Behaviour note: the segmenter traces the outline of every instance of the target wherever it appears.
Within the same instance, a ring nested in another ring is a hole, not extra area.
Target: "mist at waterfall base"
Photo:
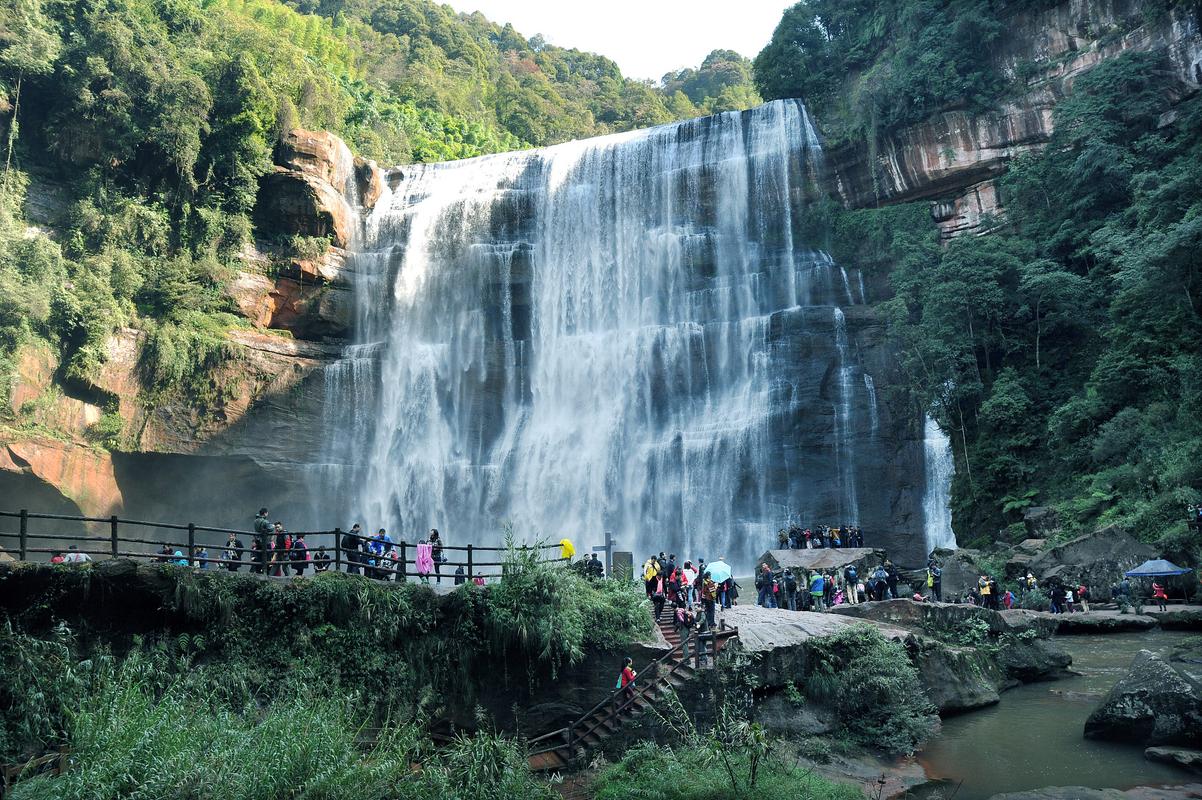
[[[326,444],[322,479],[342,522],[387,527],[395,539],[416,540],[433,527],[451,544],[499,542],[506,523],[520,540],[571,538],[581,550],[602,542],[606,530],[638,559],[661,550],[749,567],[787,524],[860,524],[869,545],[886,546],[904,563],[921,563],[932,545],[953,542],[946,510],[951,466],[921,418],[901,418],[876,397],[886,364],[862,274],[841,266],[801,237],[803,205],[822,179],[822,150],[802,103],[778,100],[758,108],[547,148],[448,163],[403,167],[363,224],[347,260],[356,291],[356,341],[326,374]]]

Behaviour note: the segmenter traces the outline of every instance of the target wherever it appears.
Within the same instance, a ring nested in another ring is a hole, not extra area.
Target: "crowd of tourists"
[[[261,508],[253,521],[250,548],[236,533],[230,532],[225,546],[215,555],[204,545],[196,545],[189,556],[185,549],[165,543],[153,558],[158,562],[192,566],[197,569],[223,569],[236,572],[249,563],[249,573],[284,577],[289,575],[304,576],[311,568],[315,574],[330,571],[333,560],[326,546],[310,549],[302,532],[290,533],[282,521],[271,521],[268,508]],[[361,574],[378,580],[392,581],[407,573],[396,545],[384,527],[369,535],[358,522],[340,536],[339,546],[349,574]],[[416,544],[415,573],[423,583],[428,583],[431,575],[438,584],[442,579],[442,567],[447,561],[439,531],[431,529],[427,537]],[[461,565],[453,575],[455,584],[465,583],[468,579]],[[478,585],[483,585],[486,580],[478,573],[471,578]]]
[[[779,530],[777,536],[780,549],[860,548],[864,546],[863,533],[858,526],[845,524],[835,527],[821,525],[805,528],[795,525]]]
[[[839,569],[816,569],[812,570],[790,569],[774,570],[767,562],[760,565],[755,577],[757,605],[767,608],[777,608],[795,611],[824,611],[834,606],[892,599],[903,596],[900,572],[890,560],[861,573],[861,568],[852,562]],[[940,578],[935,577],[935,588],[938,592]],[[913,599],[924,599],[922,595],[914,593]],[[933,574],[941,575],[936,565]]]

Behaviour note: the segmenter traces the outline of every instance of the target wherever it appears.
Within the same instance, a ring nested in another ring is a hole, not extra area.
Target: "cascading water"
[[[932,417],[926,416],[924,427],[924,460],[926,477],[923,503],[925,540],[928,552],[937,548],[955,548],[957,544],[953,530],[949,500],[951,483],[954,473],[954,461],[950,440]]]
[[[451,542],[495,540],[505,520],[523,536],[568,537],[587,547],[608,530],[637,557],[659,549],[747,564],[775,542],[774,530],[791,517],[810,524],[859,522],[870,534],[917,515],[896,485],[898,442],[885,449],[872,378],[864,371],[854,307],[864,302],[863,278],[805,243],[799,210],[821,167],[821,147],[802,104],[779,100],[756,109],[531,151],[407,168],[371,214],[350,262],[358,298],[358,344],[348,349],[348,366],[330,371],[326,402],[336,417],[328,459],[347,465],[330,496],[353,499],[343,510],[366,525],[383,525],[410,541],[437,526]]]

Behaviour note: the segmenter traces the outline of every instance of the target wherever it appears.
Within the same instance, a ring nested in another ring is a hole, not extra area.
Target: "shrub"
[[[812,640],[807,649],[807,675],[802,688],[811,699],[829,705],[840,727],[849,738],[867,747],[878,748],[893,756],[913,753],[925,740],[933,728],[935,710],[922,691],[917,672],[902,645],[887,639],[872,626],[856,624],[832,636]]]

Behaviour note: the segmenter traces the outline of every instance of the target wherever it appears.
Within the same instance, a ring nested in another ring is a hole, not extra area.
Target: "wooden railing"
[[[674,660],[673,656],[680,651],[689,640],[683,639],[679,643],[637,672],[634,680],[626,686],[617,688],[581,716],[564,727],[547,733],[527,741],[530,756],[556,751],[566,746],[569,756],[573,752],[576,743],[601,727],[603,720],[590,721],[597,712],[609,705],[613,706],[612,717],[616,717],[640,699],[645,699],[651,691],[691,660],[699,667],[702,655],[715,661],[725,642],[738,636],[738,628],[726,628],[724,624],[720,630],[699,634],[694,631],[691,639],[693,648],[691,657]],[[671,665],[665,673],[659,670],[666,661]],[[704,651],[700,648],[706,644],[713,646]],[[627,693],[631,694],[622,701],[622,695]]]
[[[276,534],[257,534],[251,531],[196,525],[130,520],[117,517],[85,517],[21,511],[0,511],[0,520],[15,520],[17,531],[0,530],[0,547],[22,562],[57,553],[83,553],[92,558],[133,558],[198,567],[236,570],[249,566],[252,573],[294,573],[299,565],[306,572],[317,567],[316,555],[324,549],[329,554],[328,569],[361,572],[372,578],[405,580],[412,577],[472,580],[503,577],[507,563],[496,554],[510,552],[508,547],[474,545],[441,545],[443,562],[434,564],[434,569],[422,576],[417,570],[417,545],[403,540],[388,543],[396,550],[396,559],[385,559],[362,550],[344,550],[342,541],[348,532],[340,530],[290,532],[290,536],[305,538],[307,560],[292,560],[296,550],[278,551],[247,546],[247,540],[266,539],[271,546]],[[83,528],[100,526],[108,535],[31,531],[31,522],[43,520],[74,523]],[[547,556],[561,547],[557,544],[522,544],[514,546],[519,553],[535,553],[541,562],[560,563],[570,560]],[[166,532],[158,538],[149,538],[149,533],[130,535],[132,528],[136,534],[154,530]],[[357,540],[369,546],[372,537],[358,533]],[[173,550],[170,554],[146,548],[167,546]],[[243,546],[231,545],[227,538],[231,533]],[[196,548],[202,547],[210,554],[199,558]],[[455,570],[462,565],[465,573],[456,577]],[[72,551],[63,543],[76,545]]]

